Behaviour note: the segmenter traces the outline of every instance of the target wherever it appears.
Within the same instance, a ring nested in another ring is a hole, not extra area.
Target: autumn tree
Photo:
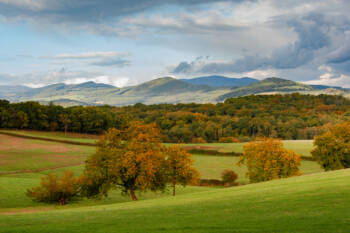
[[[175,196],[176,190],[176,185],[179,184],[185,186],[188,184],[196,184],[199,180],[199,173],[193,166],[192,155],[189,153],[182,147],[178,145],[171,145],[166,152],[167,157],[166,160],[166,170],[168,181],[173,187],[173,196]]]
[[[66,203],[79,195],[80,187],[80,182],[79,178],[74,177],[74,172],[66,171],[60,178],[56,173],[51,173],[41,179],[41,185],[27,190],[26,195],[35,201],[41,202],[52,203],[56,202],[61,205],[65,205]]]
[[[83,193],[87,196],[95,196],[98,194],[102,194],[106,195],[111,188],[116,187],[121,189],[122,193],[129,194],[133,200],[138,200],[134,191],[145,191],[149,190],[153,191],[162,190],[166,188],[165,157],[166,148],[160,142],[161,135],[159,130],[155,124],[148,124],[144,125],[139,122],[132,122],[126,130],[110,129],[101,139],[98,143],[96,153],[87,160],[85,171],[86,182],[83,186]]]
[[[297,154],[292,150],[287,151],[283,146],[283,144],[281,140],[269,138],[263,138],[263,139],[249,143],[244,146],[244,151],[238,163],[239,165],[244,164],[246,165],[248,170],[247,175],[251,182],[258,182],[294,176],[300,175],[301,173],[299,170],[301,160],[301,156]]]
[[[313,157],[326,171],[330,170],[334,170],[346,168],[350,168],[350,125],[346,123],[336,125],[329,131],[320,136],[315,137],[314,144],[315,148],[311,153]]]

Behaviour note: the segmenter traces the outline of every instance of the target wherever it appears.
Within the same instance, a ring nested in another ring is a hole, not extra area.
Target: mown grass
[[[40,183],[40,177],[44,174],[18,174],[14,175],[0,176],[0,217],[1,219],[1,213],[12,211],[20,211],[29,208],[36,209],[45,207],[46,208],[51,208],[55,209],[59,208],[73,208],[85,206],[105,205],[107,204],[127,202],[131,201],[130,196],[122,195],[120,190],[112,190],[107,198],[95,199],[77,199],[68,205],[63,207],[61,207],[56,204],[49,204],[34,202],[25,195],[27,189],[36,186]],[[171,195],[170,189],[164,191],[155,193],[151,192],[143,193],[138,192],[136,195],[141,200],[152,199]],[[207,191],[214,188],[186,186],[186,188],[179,186],[177,189],[177,195],[187,194],[187,193]],[[61,173],[63,171],[54,171],[57,173]]]
[[[296,233],[316,232],[331,233],[350,232],[350,198],[350,169],[332,172],[322,173],[224,189],[219,189],[180,195],[176,197],[166,197],[154,199],[97,206],[14,215],[1,215],[0,220],[0,232],[52,232],[105,232],[155,232],[245,232],[249,233],[260,232],[289,232]]]

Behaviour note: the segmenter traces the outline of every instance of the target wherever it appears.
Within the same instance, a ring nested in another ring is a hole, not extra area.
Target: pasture
[[[136,193],[140,201],[132,202],[129,196],[122,196],[119,190],[113,190],[106,199],[79,199],[68,205],[63,207],[53,204],[47,204],[34,202],[25,196],[26,190],[41,183],[39,178],[51,172],[62,174],[64,170],[72,170],[78,175],[82,173],[85,159],[94,152],[95,148],[91,146],[78,145],[40,140],[29,139],[0,134],[0,232],[119,232],[159,232],[163,231],[172,232],[262,232],[257,229],[263,229],[267,232],[273,231],[294,232],[311,232],[307,229],[319,229],[330,216],[337,218],[326,207],[330,202],[339,215],[343,214],[345,219],[350,217],[344,213],[346,205],[339,204],[345,202],[343,194],[349,195],[350,188],[341,184],[348,181],[350,174],[350,170],[324,173],[316,162],[303,160],[301,168],[303,176],[258,184],[252,184],[229,188],[196,187],[190,186],[177,188],[177,195],[174,199],[169,192],[159,193]],[[203,179],[219,179],[223,170],[232,168],[239,176],[238,182],[242,184],[248,184],[249,180],[245,176],[246,168],[237,166],[238,157],[194,154],[193,158],[195,167],[199,170]],[[218,144],[204,144],[228,151],[242,148],[242,144]],[[306,154],[311,143],[294,142],[290,141],[288,145],[295,146]],[[336,228],[331,224],[322,232],[330,232]],[[312,216],[316,221],[314,225],[305,225]],[[294,226],[289,229],[290,222],[296,222],[300,226]],[[45,218],[45,227],[39,222]],[[262,217],[265,222],[257,220]],[[303,214],[308,210],[308,216]],[[347,229],[344,225],[341,229]]]
[[[208,191],[188,193],[175,197],[162,197],[134,202],[128,202],[84,207],[68,208],[49,210],[41,208],[36,212],[12,215],[6,214],[0,216],[0,232],[51,232],[136,232],[245,232],[250,233],[259,232],[311,232],[338,233],[350,231],[350,216],[349,212],[350,204],[349,200],[350,192],[349,181],[350,169],[332,172],[322,173],[230,188],[222,189],[213,189]]]
[[[201,149],[212,150],[216,150],[220,152],[236,152],[241,153],[243,152],[243,148],[246,143],[199,143],[197,144],[184,144],[185,147],[191,147]],[[313,140],[283,140],[283,143],[286,149],[290,150],[291,149],[293,150],[297,153],[303,155],[301,156],[311,157],[310,151],[313,149]]]

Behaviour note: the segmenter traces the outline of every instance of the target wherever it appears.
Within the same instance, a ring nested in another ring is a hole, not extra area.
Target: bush
[[[237,182],[236,181],[238,177],[238,176],[233,170],[227,169],[225,170],[224,170],[221,176],[222,181],[223,185],[227,187],[232,186],[236,186],[240,184]]]
[[[299,170],[301,160],[301,156],[297,154],[292,150],[288,151],[284,148],[281,140],[264,138],[262,140],[249,143],[244,146],[244,152],[239,161],[238,164],[246,164],[248,170],[247,175],[251,182],[258,182],[300,175],[301,173]]]
[[[220,143],[238,143],[241,141],[237,139],[238,138],[232,137],[221,137],[219,140]]]
[[[193,138],[191,142],[194,143],[206,143],[208,142],[204,139],[200,137],[196,137],[198,138]]]
[[[328,132],[327,132],[322,135],[315,138],[314,143],[315,149],[311,153],[313,157],[326,171],[331,170],[335,170],[339,169],[350,168],[350,124],[339,124],[335,126]]]
[[[222,186],[222,182],[221,180],[213,179],[200,179],[199,184],[199,186],[210,186],[208,187]]]
[[[33,189],[28,189],[26,195],[34,201],[50,203],[58,202],[60,205],[64,205],[70,201],[79,194],[80,187],[79,183],[80,183],[78,178],[75,178],[73,172],[66,171],[61,178],[56,173],[51,173],[41,179],[41,183],[40,186],[32,188]]]

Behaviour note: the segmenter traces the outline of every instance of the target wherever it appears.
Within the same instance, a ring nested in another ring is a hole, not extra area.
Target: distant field
[[[64,132],[48,132],[40,131],[20,130],[0,130],[0,132],[10,133],[15,134],[22,136],[32,136],[41,138],[46,139],[53,139],[62,140],[70,142],[87,143],[96,143],[96,142],[99,138],[99,136],[97,135],[86,134],[72,133],[67,133],[65,136]]]
[[[89,155],[94,152],[95,148],[91,147],[65,144],[38,140],[25,139],[23,138],[9,136],[0,134],[0,174],[18,172],[32,172],[37,170],[57,168],[58,167],[70,166],[79,164],[83,164],[87,157]]]
[[[198,144],[184,144],[185,147],[205,147],[205,149],[212,149],[217,150],[220,152],[239,152],[239,153],[243,152],[243,146],[247,143],[200,143]],[[301,154],[301,155],[310,157],[311,156],[310,152],[313,148],[313,140],[283,140],[283,142],[284,146],[288,149],[292,149],[297,153]]]
[[[350,204],[349,200],[350,192],[349,183],[350,169],[278,180],[224,189],[213,189],[209,191],[197,192],[180,195],[174,198],[170,196],[138,201],[85,207],[70,208],[66,207],[55,210],[48,210],[44,208],[33,210],[27,210],[26,214],[11,215],[7,214],[0,215],[0,232],[10,233],[15,232],[48,232],[52,233],[59,232],[99,232],[103,233],[116,232],[150,232],[154,233],[163,232],[177,233],[182,232],[189,232],[193,233],[202,232],[234,232],[259,233],[263,232],[306,233],[320,232],[325,233],[345,233],[350,231]]]
[[[220,179],[222,172],[226,169],[231,169],[235,171],[238,175],[238,182],[245,184],[249,183],[249,179],[245,175],[247,170],[245,166],[241,167],[237,165],[239,158],[237,157],[222,156],[202,155],[194,155],[194,164],[201,174],[201,177],[205,179]],[[324,170],[321,169],[319,164],[313,161],[308,161],[302,160],[301,171],[304,174],[309,174],[314,173],[321,172]]]

